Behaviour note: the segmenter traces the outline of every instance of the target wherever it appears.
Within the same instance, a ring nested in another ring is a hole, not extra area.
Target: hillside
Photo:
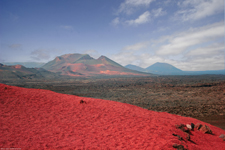
[[[7,65],[13,66],[16,65],[21,65],[27,68],[38,68],[42,67],[45,63],[33,62],[5,62],[2,64]]]
[[[61,74],[61,75],[74,76],[84,76],[84,77],[100,75],[115,75],[113,76],[120,75],[142,76],[151,75],[149,74],[143,73],[128,69],[124,67],[110,59],[104,56],[102,56],[97,59],[95,59],[91,57],[87,54],[67,54],[55,58],[55,59],[47,63],[43,66],[43,68],[49,71]]]
[[[145,69],[138,66],[129,64],[129,65],[124,66],[129,69],[138,71],[143,72],[147,72]]]
[[[0,65],[0,78],[3,79],[32,79],[55,78],[60,76],[58,75],[57,75],[54,73],[48,71],[42,68],[27,68],[21,65],[9,66],[1,64]]]
[[[71,95],[61,94],[46,90],[34,89],[28,89],[0,84],[0,94],[1,130],[0,147],[14,147],[24,149],[157,149],[163,149],[174,150],[178,146],[190,149],[201,150],[199,149],[209,150],[213,149],[222,150],[225,146],[223,139],[218,137],[222,134],[225,134],[224,130],[192,118],[184,117],[161,112],[156,112],[152,111],[128,104],[106,100],[81,97]],[[197,122],[204,126],[199,130],[195,129],[190,131],[185,129],[181,124],[191,124],[192,122],[197,128]],[[208,133],[202,128],[209,127]]]

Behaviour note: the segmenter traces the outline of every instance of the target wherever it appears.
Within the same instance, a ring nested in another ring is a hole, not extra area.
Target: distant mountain
[[[125,67],[130,69],[139,71],[144,72],[153,73],[151,74],[166,75],[196,75],[213,74],[218,74],[225,75],[225,70],[216,70],[200,71],[183,71],[175,67],[174,66],[167,63],[160,63],[158,62],[146,68],[142,68],[134,65],[129,65],[125,66]]]
[[[179,75],[177,74],[182,75],[183,73],[183,71],[167,63],[162,63],[158,62],[150,66],[145,69],[146,71],[154,74],[167,75]]]
[[[40,68],[27,68],[21,65],[17,65],[11,66],[0,64],[0,79],[4,80],[7,79],[34,79],[51,78],[55,78],[60,76],[56,74],[48,71],[44,69]]]
[[[42,68],[43,68],[49,71],[63,75],[74,76],[85,76],[108,75],[126,75],[145,76],[150,74],[143,73],[126,68],[117,63],[110,59],[105,56],[102,56],[97,59],[95,59],[91,57],[87,54],[79,54],[75,53],[77,54],[68,54],[56,57],[55,59],[45,64]]]
[[[129,65],[124,66],[129,69],[138,71],[142,72],[146,72],[146,70],[145,69],[138,66],[129,64]]]
[[[146,68],[142,68],[134,65],[130,65],[130,64],[124,67],[134,70],[144,72],[153,73],[151,74],[166,75],[184,75],[185,73],[181,70],[167,63],[162,63],[158,62]]]
[[[7,65],[11,65],[9,66],[17,65],[21,65],[27,68],[38,68],[42,67],[45,63],[33,62],[5,62],[2,64]]]

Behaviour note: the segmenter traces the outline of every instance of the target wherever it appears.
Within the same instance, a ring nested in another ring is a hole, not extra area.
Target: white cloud
[[[169,29],[169,27],[165,27],[161,26],[162,27],[158,27],[157,30],[154,30],[153,33],[156,32],[164,32]]]
[[[171,2],[171,0],[165,0],[164,3],[165,5],[169,5]]]
[[[220,55],[224,55],[224,43],[215,43],[213,44],[212,44],[206,47],[201,47],[190,51],[185,55],[188,56],[205,56]]]
[[[200,70],[198,71],[211,70],[220,70],[224,69],[224,55],[220,55],[220,56],[201,57],[201,56],[199,57],[195,57],[191,59],[188,60],[185,66],[181,66],[184,70],[195,71]]]
[[[168,44],[161,46],[156,53],[158,55],[176,55],[180,54],[189,48],[196,45],[203,44],[206,42],[210,42],[218,38],[220,38],[224,37],[224,23],[222,22],[218,23],[215,23],[215,24],[199,28],[191,29],[186,32],[181,33],[177,35],[172,35],[168,40]]]
[[[148,41],[144,42],[141,42],[128,46],[125,47],[118,53],[110,56],[111,59],[115,61],[124,66],[130,64],[136,65],[141,67],[145,68],[157,62],[163,62],[166,60],[163,57],[149,54],[150,53],[137,53],[142,50],[142,49],[147,47],[149,43]]]
[[[138,43],[124,47],[123,50],[134,50],[134,51],[142,49],[147,47],[149,43],[150,42],[142,42]]]
[[[163,11],[162,8],[157,8],[159,9],[153,9],[152,12],[155,18],[156,17],[162,16],[166,14],[166,11]]]
[[[224,56],[213,56],[209,57],[193,57],[190,59],[185,60],[181,61],[175,60],[167,59],[163,62],[168,63],[184,71],[197,71],[214,70],[220,70],[224,69]]]
[[[116,54],[111,55],[110,58],[116,62],[122,65],[132,64],[132,62],[140,60],[139,59],[137,55],[133,55],[135,54],[131,51],[122,51]]]
[[[40,60],[47,60],[51,57],[50,56],[47,50],[43,49],[38,49],[31,52],[31,58],[32,58],[39,61]]]
[[[133,64],[140,66],[141,65],[143,60],[140,57],[140,55],[134,54],[138,51],[142,49],[147,47],[149,43],[148,41],[144,41],[146,42],[141,42],[131,45],[126,46],[122,49],[121,50],[119,53],[111,55],[110,58],[122,65]]]
[[[127,20],[126,23],[130,25],[138,25],[143,24],[149,22],[151,18],[150,17],[150,13],[151,12],[147,11],[145,12],[138,17],[137,19],[133,20]]]
[[[115,26],[119,24],[120,24],[120,20],[119,17],[116,17],[116,18],[112,20],[111,24]]]
[[[140,61],[141,59],[140,65],[141,67],[146,68],[150,66],[151,65],[152,65],[157,62],[164,62],[167,60],[162,57],[157,56],[155,55],[151,55],[147,53],[145,53],[139,56]]]
[[[123,47],[120,52],[114,55],[110,56],[113,60],[125,66],[126,65],[131,64],[139,66],[145,68],[157,62],[161,62],[168,63],[182,70],[187,71],[213,70],[220,70],[224,69],[224,44],[223,40],[224,36],[224,22],[219,22],[201,27],[189,29],[189,30],[184,32],[178,33],[168,36],[164,36],[157,40],[152,40],[141,42]]]
[[[151,4],[150,3],[154,1],[155,0],[125,0],[124,2],[120,4],[118,11],[118,13],[121,13],[132,14],[137,8],[142,7],[147,7]]]
[[[180,2],[178,2],[178,6],[181,7],[181,10],[177,12],[176,16],[180,18],[181,17],[183,21],[197,20],[200,19],[205,18],[205,17],[213,15],[224,11],[224,1],[222,0],[185,0]]]
[[[197,56],[199,57],[193,57],[186,60],[180,61],[182,60],[176,60],[165,58],[161,56],[153,55],[146,53],[144,53],[140,55],[138,55],[132,52],[128,52],[122,51],[120,53],[113,55],[110,58],[115,61],[124,66],[130,64],[136,65],[142,67],[142,68],[146,68],[153,64],[157,62],[161,62],[170,64],[184,71],[195,71],[214,70],[220,70],[224,69],[224,55],[211,56],[205,57]]]
[[[153,1],[156,1],[154,0],[126,0],[122,3],[121,3],[117,12],[116,15],[119,15],[120,13],[124,13],[127,15],[123,16],[117,17],[111,21],[111,24],[115,26],[122,23],[122,24],[126,25],[127,24],[133,26],[135,26],[149,22],[151,19],[151,18],[155,17],[156,18],[162,16],[166,14],[166,11],[163,10],[163,8],[154,9],[150,11],[146,10]],[[135,19],[131,19],[131,20],[128,19],[124,16],[128,15],[135,13],[137,10],[141,10],[141,8],[144,13],[143,13]]]
[[[157,62],[163,62],[171,64],[176,66],[176,61],[171,60],[163,58],[164,57],[148,54],[150,53],[144,53],[139,55],[134,53],[133,51],[121,51],[120,53],[113,55],[110,58],[115,61],[124,66],[130,64],[136,65],[140,67],[145,68],[150,67],[148,66],[152,65]]]
[[[87,50],[83,52],[85,53],[83,54],[88,54],[92,57],[96,59],[100,57],[100,53],[99,55],[98,51],[94,50]]]
[[[161,56],[151,55],[147,53],[144,53],[140,55],[135,54],[132,52],[122,52],[115,55],[112,55],[111,58],[115,61],[119,63],[124,66],[130,64],[136,65],[142,67],[142,68],[146,68],[152,65],[157,62],[161,62],[170,64],[184,71],[195,71],[214,70],[220,70],[224,69],[224,55],[213,56],[205,57],[193,57],[189,59],[181,61],[182,60],[165,59],[165,58]]]

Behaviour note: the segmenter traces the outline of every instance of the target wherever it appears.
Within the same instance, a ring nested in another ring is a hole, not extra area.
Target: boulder
[[[200,129],[201,132],[204,133],[212,134],[212,132],[210,128],[206,125],[203,125]]]
[[[197,123],[195,126],[196,129],[198,130],[203,126],[199,123]]]
[[[194,123],[191,123],[192,131],[195,127]]]
[[[186,127],[190,130],[192,130],[192,126],[190,124],[186,124]]]

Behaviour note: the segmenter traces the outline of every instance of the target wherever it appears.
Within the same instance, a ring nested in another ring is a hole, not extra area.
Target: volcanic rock
[[[186,123],[186,127],[191,130],[192,129],[191,125],[187,124]]]
[[[203,125],[199,130],[204,133],[212,134],[212,132],[210,128],[206,125]]]
[[[201,130],[199,129],[203,126],[199,123],[198,122],[195,126],[196,129],[199,130]]]

